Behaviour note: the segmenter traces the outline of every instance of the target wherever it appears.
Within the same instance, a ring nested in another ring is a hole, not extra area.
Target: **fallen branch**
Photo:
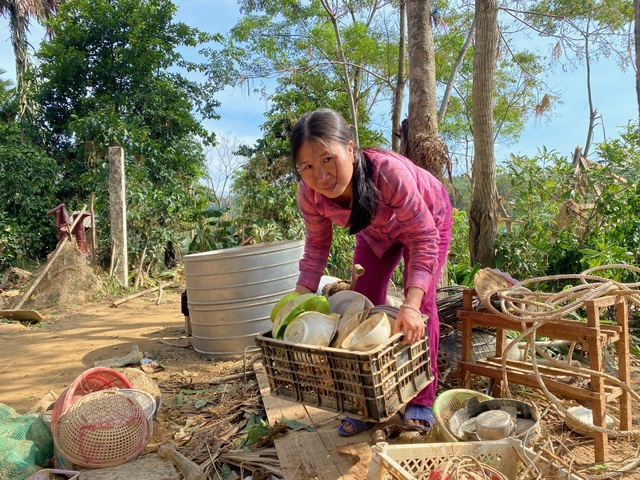
[[[191,346],[188,344],[183,344],[171,342],[167,340],[163,339],[160,339],[159,342],[166,345],[181,348],[188,348]]]
[[[559,457],[552,452],[548,449],[544,447],[540,447],[540,451],[542,452],[554,461],[558,463],[570,471],[572,470],[572,465],[571,465],[563,459]]]
[[[180,384],[172,386],[172,388],[182,388],[197,389],[194,387],[201,386],[205,387],[211,385],[215,385],[232,381],[237,380],[246,379],[244,377],[255,376],[255,371],[248,371],[245,373],[239,373],[217,378],[214,379],[207,382],[187,383]]]
[[[177,286],[181,283],[177,281],[176,281],[148,289],[122,298],[115,301],[111,304],[111,307],[116,307],[130,300],[137,298],[146,294],[155,292],[164,288],[169,288]]]
[[[159,289],[158,297],[157,297],[156,301],[156,305],[159,305],[162,297],[163,291],[163,289],[162,284]]]
[[[259,468],[265,470],[274,475],[281,477],[282,473],[277,455],[276,449],[264,449],[259,452],[240,452],[236,451],[223,453],[219,456],[220,460],[230,463],[244,469],[253,471]]]

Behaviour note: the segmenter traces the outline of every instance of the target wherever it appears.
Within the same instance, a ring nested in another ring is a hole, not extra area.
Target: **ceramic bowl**
[[[381,312],[387,313],[391,327],[392,332],[393,332],[396,320],[399,313],[399,308],[394,306],[388,305],[382,305],[374,307],[370,310],[369,314],[372,315]]]
[[[579,419],[583,424],[570,417],[569,416],[565,417],[565,423],[571,430],[580,435],[593,437],[594,431],[584,424],[593,425],[593,414],[592,410],[583,406],[575,406],[567,409],[568,413]],[[606,429],[615,429],[619,423],[615,419],[608,415],[606,415]]]
[[[363,303],[363,307],[361,310],[365,308],[373,308],[374,306],[372,302],[365,296],[357,292],[349,290],[344,290],[336,292],[336,293],[328,298],[330,307],[329,312],[332,313],[338,313],[342,315],[347,308],[355,299]]]
[[[478,439],[483,440],[501,440],[510,436],[515,430],[515,418],[509,412],[502,410],[490,410],[480,414],[476,417],[475,430]]]
[[[340,317],[336,331],[336,333],[330,345],[332,347],[340,348],[344,340],[350,332],[357,328],[361,321],[367,317],[369,310],[365,309],[364,311],[349,315],[348,313],[343,313]]]
[[[283,339],[288,342],[312,345],[321,346],[328,346],[335,332],[338,319],[338,315],[327,315],[317,312],[309,311],[302,313],[289,323],[284,333]]]
[[[369,351],[380,345],[390,338],[391,331],[391,327],[388,316],[384,312],[380,312],[370,316],[363,322],[346,336],[341,345],[342,348],[354,351]]]

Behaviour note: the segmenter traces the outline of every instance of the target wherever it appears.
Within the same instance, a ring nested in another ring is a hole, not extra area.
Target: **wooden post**
[[[128,260],[127,237],[125,183],[124,150],[119,146],[110,146],[108,154],[109,160],[109,204],[111,233],[111,237],[114,247],[113,251],[116,258],[114,276],[124,288],[128,288]]]
[[[468,319],[464,319],[456,327],[462,331],[461,340],[461,357],[459,365],[459,369],[460,381],[463,387],[463,388],[470,389],[471,385],[471,374],[465,369],[465,364],[472,361],[472,324]],[[473,295],[475,294],[474,290],[468,289],[463,290],[463,310],[468,311],[473,311]]]
[[[97,254],[96,247],[97,249],[96,230],[96,225],[94,209],[94,202],[95,196],[94,192],[91,192],[90,197],[89,209],[91,216],[90,215],[91,225],[90,247],[91,249],[91,264],[94,269],[97,264]]]
[[[596,372],[602,372],[603,368],[602,353],[603,343],[599,328],[601,311],[599,306],[592,299],[585,302],[587,317],[587,325],[595,329],[596,334],[588,338],[589,360],[589,368]],[[605,387],[605,381],[603,377],[595,375],[590,375],[591,389],[595,394],[591,405],[593,417],[593,424],[599,427],[606,428],[606,408]],[[600,463],[607,461],[609,447],[607,434],[599,431],[594,431],[594,442],[595,462]]]
[[[620,339],[617,344],[618,368],[618,378],[627,385],[631,385],[631,374],[629,336],[629,322],[628,305],[627,300],[624,296],[620,296],[616,301],[615,308],[617,325],[621,327]],[[625,389],[620,398],[620,426],[622,430],[633,430],[633,419],[632,400],[630,392]]]

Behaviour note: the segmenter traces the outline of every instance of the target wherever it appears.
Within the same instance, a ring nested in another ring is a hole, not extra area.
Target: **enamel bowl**
[[[321,346],[328,346],[335,332],[338,319],[338,315],[326,315],[318,312],[308,311],[302,313],[289,323],[283,335],[283,339],[288,342],[312,345]]]
[[[354,351],[370,351],[383,343],[390,338],[391,330],[391,325],[388,317],[385,312],[380,312],[370,316],[346,336],[341,345],[342,348]]]
[[[357,299],[358,305],[361,305],[360,311],[364,310],[364,308],[373,308],[374,306],[372,302],[365,296],[357,292],[350,290],[342,290],[329,297],[328,300],[330,306],[329,313],[337,313],[342,315],[347,308]]]
[[[593,414],[592,410],[583,406],[575,406],[567,409],[567,413],[571,414],[575,419],[568,416],[565,417],[565,423],[571,430],[580,435],[592,437],[594,435],[594,431],[587,425],[594,425],[593,420]],[[606,429],[615,429],[619,423],[618,421],[609,415],[606,415]]]

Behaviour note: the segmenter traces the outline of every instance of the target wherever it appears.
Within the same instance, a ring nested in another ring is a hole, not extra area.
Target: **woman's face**
[[[353,141],[346,145],[336,142],[329,142],[325,143],[313,141],[306,141],[300,147],[298,152],[297,161],[301,176],[305,183],[315,191],[345,206],[349,205],[352,195],[352,180],[354,169]]]

